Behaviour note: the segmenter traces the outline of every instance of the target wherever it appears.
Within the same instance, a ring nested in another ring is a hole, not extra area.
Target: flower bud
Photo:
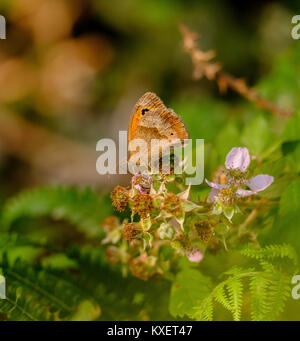
[[[201,249],[197,246],[193,246],[187,250],[186,254],[188,258],[191,262],[199,262],[203,259],[204,255]]]
[[[160,238],[161,239],[167,239],[171,240],[174,236],[175,235],[175,231],[172,225],[167,223],[162,223],[158,229],[157,231]]]

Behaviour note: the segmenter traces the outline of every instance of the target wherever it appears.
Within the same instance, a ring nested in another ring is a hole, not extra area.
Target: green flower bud
[[[147,217],[149,218],[143,219],[141,220],[141,224],[143,232],[144,231],[148,231],[151,227],[152,223],[150,217]]]
[[[181,242],[178,240],[174,240],[176,241],[171,242],[171,246],[176,250],[179,251],[184,252],[185,249]]]
[[[173,238],[175,234],[175,231],[172,225],[167,223],[162,223],[158,229],[158,234],[161,240],[162,239],[169,239],[169,240]]]

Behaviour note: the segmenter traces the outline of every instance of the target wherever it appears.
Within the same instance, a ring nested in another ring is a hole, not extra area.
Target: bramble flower
[[[115,206],[117,210],[117,211],[121,212],[125,210],[128,204],[129,198],[129,194],[127,189],[119,185],[115,187],[111,194],[111,198],[113,201],[113,206]]]
[[[147,174],[137,174],[132,177],[132,184],[135,189],[140,193],[145,194],[149,194],[150,192],[151,186],[153,181],[151,176]]]
[[[225,164],[228,173],[227,176],[227,184],[219,184],[205,180],[206,182],[212,189],[209,196],[210,201],[215,201],[216,199],[222,204],[226,206],[232,206],[236,198],[238,198],[252,195],[264,190],[271,185],[274,180],[272,176],[264,174],[258,175],[247,180],[246,177],[248,168],[250,164],[250,156],[247,148],[239,147],[235,147],[227,154]],[[250,190],[244,189],[241,186],[246,186],[250,188]]]
[[[255,194],[267,188],[274,180],[272,176],[262,174],[249,178],[250,155],[247,148],[232,148],[226,157],[225,166],[219,167],[216,182],[205,181],[211,188],[209,199],[213,203],[213,210],[210,204],[203,202],[199,197],[197,201],[190,199],[190,185],[184,189],[184,178],[174,174],[137,174],[132,177],[130,190],[118,185],[113,191],[111,195],[114,205],[118,211],[124,211],[127,206],[131,212],[131,221],[124,219],[122,223],[115,217],[109,217],[101,224],[107,236],[101,242],[107,244],[106,257],[111,264],[121,263],[124,274],[128,269],[135,276],[146,281],[151,277],[164,274],[168,272],[172,263],[172,258],[177,256],[186,257],[192,262],[197,263],[201,262],[205,253],[214,253],[223,247],[227,250],[234,239],[230,238],[230,233],[236,233],[237,229],[232,229],[224,217],[216,215],[223,214],[235,228],[236,221],[232,222],[233,215],[241,210],[237,206],[237,199]],[[168,245],[175,251],[166,258],[164,252],[159,252]],[[135,213],[140,217],[134,217]]]

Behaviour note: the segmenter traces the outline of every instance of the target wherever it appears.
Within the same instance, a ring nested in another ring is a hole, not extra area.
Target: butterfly
[[[147,143],[148,158],[151,154],[151,141],[155,139],[160,141],[160,151],[166,148],[176,144],[179,142],[183,143],[185,139],[188,139],[189,135],[184,124],[179,117],[173,110],[166,107],[158,96],[151,92],[147,92],[136,103],[132,111],[129,123],[128,132],[128,143],[137,139],[142,139]],[[131,156],[134,152],[130,151]]]

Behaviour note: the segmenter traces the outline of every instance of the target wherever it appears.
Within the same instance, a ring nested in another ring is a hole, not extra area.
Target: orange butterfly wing
[[[139,122],[144,115],[146,113],[151,110],[159,109],[163,109],[165,110],[167,109],[159,97],[155,94],[151,92],[147,92],[138,100],[133,109],[131,115],[128,130],[128,141],[130,142],[134,137]]]

